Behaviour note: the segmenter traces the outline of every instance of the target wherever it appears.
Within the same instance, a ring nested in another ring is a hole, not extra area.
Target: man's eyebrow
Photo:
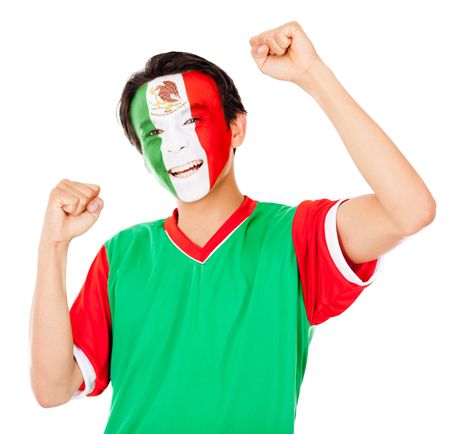
[[[191,111],[197,109],[203,109],[207,111],[208,111],[208,107],[205,104],[197,102],[196,103],[190,104],[190,107]],[[187,109],[188,108],[184,109],[187,110]]]
[[[143,128],[147,128],[146,127],[151,125],[151,122],[147,119],[145,120],[139,124],[139,127],[145,129]]]

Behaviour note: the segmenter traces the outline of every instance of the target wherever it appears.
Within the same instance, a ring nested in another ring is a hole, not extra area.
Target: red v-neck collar
[[[244,194],[244,199],[241,204],[213,235],[203,247],[200,246],[191,241],[181,230],[178,226],[178,208],[174,209],[172,215],[166,218],[164,222],[164,228],[169,238],[178,249],[191,258],[199,262],[204,263],[219,246],[250,216],[256,206],[258,201],[252,199]]]

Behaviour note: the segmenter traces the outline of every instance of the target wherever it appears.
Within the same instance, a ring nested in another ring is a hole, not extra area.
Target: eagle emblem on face
[[[176,83],[171,80],[163,80],[162,82],[148,89],[149,110],[151,115],[161,116],[170,114],[187,103],[183,101],[178,91]]]

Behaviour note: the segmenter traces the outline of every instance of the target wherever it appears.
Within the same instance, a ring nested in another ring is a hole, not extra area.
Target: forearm
[[[301,85],[317,102],[332,122],[345,145],[352,159],[362,175],[371,187],[385,210],[400,227],[408,228],[422,223],[430,218],[435,208],[435,202],[430,192],[421,178],[396,146],[384,132],[355,101],[339,82],[331,70],[320,60],[311,67],[306,76],[303,75]]]
[[[36,397],[41,404],[47,405],[66,401],[69,384],[74,368],[73,345],[66,291],[66,269],[68,245],[62,244],[58,246],[40,243],[38,253],[37,281],[31,310],[29,331],[31,360],[30,371],[32,387]]]

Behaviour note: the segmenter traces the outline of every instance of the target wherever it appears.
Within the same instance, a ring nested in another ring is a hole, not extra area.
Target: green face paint
[[[148,109],[146,99],[147,83],[138,89],[131,103],[130,110],[130,116],[135,130],[141,144],[143,155],[144,164],[148,171],[155,176],[160,184],[174,195],[177,195],[173,186],[163,160],[161,150],[162,139],[157,136],[146,136],[147,132],[155,129],[156,127],[152,122],[148,114]]]

